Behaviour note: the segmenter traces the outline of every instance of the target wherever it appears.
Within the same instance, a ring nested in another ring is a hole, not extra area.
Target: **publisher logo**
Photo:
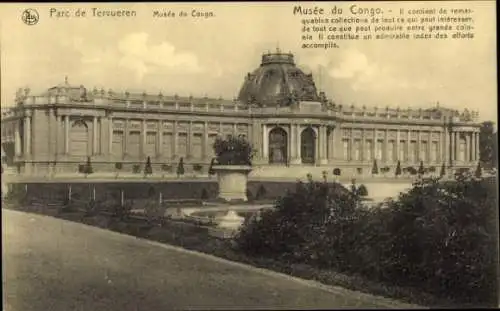
[[[39,20],[39,16],[38,12],[34,9],[27,9],[23,11],[22,16],[21,18],[24,23],[28,25],[33,25],[37,24]]]

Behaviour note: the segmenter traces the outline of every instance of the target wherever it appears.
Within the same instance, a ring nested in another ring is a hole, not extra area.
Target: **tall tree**
[[[491,121],[486,121],[482,123],[480,130],[479,137],[480,160],[485,168],[489,168],[496,167],[497,165],[498,146],[497,145],[497,132],[494,131],[494,123]]]
[[[397,177],[402,174],[401,164],[400,160],[398,160],[397,165],[395,172],[395,176]]]

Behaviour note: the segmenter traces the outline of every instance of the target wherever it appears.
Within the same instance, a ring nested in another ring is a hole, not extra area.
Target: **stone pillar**
[[[302,163],[301,152],[301,125],[296,124],[295,126],[296,136],[296,145],[295,143],[296,151],[296,157],[298,164],[300,164]]]
[[[65,145],[64,143],[65,148],[65,152],[64,152],[66,155],[69,154],[69,120],[70,116],[69,115],[65,115],[64,117],[65,125],[64,129],[65,131],[64,140],[65,138]]]
[[[320,132],[320,165],[326,165],[328,164],[328,160],[326,155],[327,139],[327,131],[326,126],[322,125],[321,124],[319,128]]]
[[[192,152],[192,147],[191,149],[192,141],[193,132],[192,129],[192,121],[189,121],[188,125],[187,138],[186,155],[188,159],[192,158],[193,157]]]
[[[124,140],[123,145],[123,154],[126,156],[128,153],[128,149],[129,131],[129,125],[130,121],[127,117],[125,120],[123,140]]]
[[[354,130],[352,127],[350,130],[350,135],[349,144],[348,149],[349,147],[348,154],[348,159],[349,161],[353,161],[354,157]]]
[[[388,146],[389,134],[388,136],[389,130],[387,129],[385,129],[385,133],[383,147],[384,145],[383,154],[383,162],[388,163],[389,159],[388,150]]]
[[[411,134],[411,130],[408,130],[407,132],[406,149],[406,157],[405,162],[406,162],[410,163],[410,159],[411,159],[413,155],[410,154],[410,147],[412,144]],[[413,164],[412,162],[411,164]]]
[[[60,115],[56,113],[55,118],[56,118],[55,129],[56,133],[55,138],[56,139],[55,146],[55,152],[56,156],[60,154],[61,153],[60,150],[62,143],[61,131],[62,125],[61,117]]]
[[[443,134],[443,140],[444,146],[442,154],[443,154],[442,161],[443,162],[446,164],[448,164],[451,158],[450,149],[451,149],[450,144],[450,133],[448,129],[449,128],[445,128]]]
[[[141,159],[146,159],[146,145],[147,133],[146,120],[144,119],[142,119],[142,132],[141,147],[141,151],[140,153]]]
[[[177,150],[178,132],[177,128],[178,124],[178,121],[173,121],[173,135],[172,144],[171,149],[172,147],[172,153],[174,158],[178,158],[177,154]]]
[[[98,152],[97,138],[98,126],[97,118],[95,115],[93,118],[93,153],[95,156]]]
[[[263,161],[268,161],[268,139],[267,130],[267,126],[268,125],[264,124],[262,126],[262,145]]]
[[[422,131],[420,130],[418,130],[417,135],[417,157],[419,158],[415,159],[419,162],[425,160],[421,158],[421,152],[422,148],[421,137]]]
[[[455,160],[457,160],[458,162],[460,151],[460,132],[455,132]]]
[[[475,157],[476,161],[479,161],[480,159],[480,148],[479,137],[479,133],[477,132],[475,133],[474,133],[476,138],[475,141]]]
[[[361,162],[364,162],[366,160],[366,156],[365,152],[366,148],[366,131],[367,130],[363,129],[361,131],[361,149],[360,153]]]
[[[15,129],[15,155],[17,156],[21,156],[21,144],[20,125],[20,119],[16,122]]]
[[[24,150],[24,154],[27,156],[31,155],[31,117],[27,114],[24,118],[24,141],[25,145]],[[27,112],[28,114],[28,111],[26,111]]]
[[[299,152],[300,146],[300,139],[298,131],[298,125],[296,124],[291,124],[290,129],[290,145],[291,157],[290,164],[301,164],[301,161],[299,156],[300,150]]]
[[[54,154],[55,156],[55,152],[53,152],[53,144],[55,143],[56,139],[54,138],[53,131],[54,126],[53,123],[52,119],[53,115],[53,110],[54,109],[50,108],[48,110],[48,149],[49,159],[53,157]]]
[[[465,157],[465,162],[471,162],[471,137],[470,132],[466,132],[465,134],[466,136],[466,140]]]
[[[210,145],[209,147],[209,132],[208,123],[209,122],[205,121],[204,126],[204,130],[203,147],[204,145],[203,152],[203,158],[207,160],[211,160],[209,158],[209,151],[211,147]]]
[[[396,133],[395,149],[396,155],[396,162],[399,161],[403,160],[401,159],[400,158],[400,130],[398,129],[397,128]]]
[[[379,163],[378,154],[378,130],[376,129],[374,129],[373,147],[373,160],[375,160],[376,159]]]
[[[157,134],[157,148],[156,152],[157,154],[157,158],[161,158],[163,153],[163,124],[162,120],[158,120],[158,122],[157,129],[158,127]]]
[[[110,115],[108,118],[108,156],[112,157],[112,151],[113,133],[113,119]]]

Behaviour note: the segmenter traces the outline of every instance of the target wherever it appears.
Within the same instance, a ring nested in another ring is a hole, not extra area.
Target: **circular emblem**
[[[39,16],[38,12],[34,9],[27,9],[23,11],[22,16],[22,20],[25,24],[29,25],[33,25],[37,24],[39,20]]]

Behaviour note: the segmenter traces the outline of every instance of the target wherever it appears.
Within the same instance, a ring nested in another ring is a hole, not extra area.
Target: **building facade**
[[[297,166],[316,166],[340,169],[344,172],[368,173],[376,159],[378,167],[394,168],[399,160],[403,167],[418,166],[421,160],[427,166],[440,167],[443,163],[452,168],[474,167],[479,159],[479,127],[476,112],[450,110],[438,106],[427,109],[372,108],[337,105],[328,100],[323,92],[318,92],[311,74],[306,74],[295,66],[293,54],[277,52],[263,55],[260,66],[246,76],[238,97],[233,100],[142,94],[121,93],[96,89],[88,90],[83,86],[72,86],[67,81],[40,94],[31,94],[29,89],[19,90],[16,95],[15,106],[2,112],[2,145],[9,160],[22,174],[41,174],[49,172],[75,172],[90,156],[95,171],[113,171],[117,162],[127,166],[145,162],[149,156],[154,166],[166,164],[175,166],[182,157],[186,165],[195,164],[208,165],[214,156],[212,145],[218,135],[245,135],[257,150],[253,161],[256,166],[281,166],[292,169]]]

